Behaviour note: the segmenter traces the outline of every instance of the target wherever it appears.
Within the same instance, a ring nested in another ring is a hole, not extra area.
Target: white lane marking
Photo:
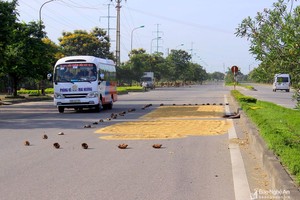
[[[230,157],[231,155],[232,170],[234,187],[235,197],[236,200],[245,200],[250,199],[250,194],[251,194],[246,173],[244,164],[240,150],[239,145],[235,143],[230,143],[229,141]],[[229,140],[236,138],[238,138],[236,132],[235,128],[233,123],[233,126],[233,127],[229,129],[228,133],[229,135]],[[230,114],[229,106],[225,104],[225,110],[226,114]],[[228,96],[224,95],[224,100],[226,104],[227,102],[227,97]],[[232,119],[227,119],[229,120],[233,122]]]

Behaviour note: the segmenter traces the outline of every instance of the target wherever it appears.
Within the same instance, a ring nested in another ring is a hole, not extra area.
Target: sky
[[[192,55],[192,61],[201,65],[210,73],[218,71],[223,72],[234,65],[238,66],[242,73],[247,74],[260,63],[249,52],[250,42],[245,38],[235,37],[236,29],[243,19],[249,17],[254,18],[258,12],[262,12],[264,8],[272,8],[274,3],[278,0],[216,0],[212,1],[204,0],[187,0],[183,1],[175,0],[121,0],[121,4],[120,19],[121,23],[120,34],[120,47],[121,62],[125,62],[129,59],[128,54],[133,47],[133,49],[144,48],[149,54],[157,51],[162,52],[165,57],[171,49],[184,50]],[[19,20],[24,22],[35,21],[39,21],[40,13],[48,37],[54,42],[58,44],[58,38],[62,36],[62,32],[72,32],[75,30],[85,30],[89,32],[95,27],[99,27],[108,30],[112,41],[112,46],[111,50],[115,53],[116,45],[116,0],[54,0],[45,4],[48,0],[19,0],[19,6],[17,7],[19,14]],[[294,2],[294,7],[297,6],[298,2]]]

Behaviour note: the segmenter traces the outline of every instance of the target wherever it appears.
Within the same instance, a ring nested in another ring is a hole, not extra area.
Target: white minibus
[[[287,92],[291,91],[290,90],[291,82],[291,78],[289,74],[275,74],[274,78],[273,87],[273,91],[276,92],[278,90],[285,90]]]
[[[73,108],[76,110],[80,110],[84,108],[93,108],[99,111],[103,108],[106,109],[112,109],[113,102],[117,101],[116,78],[116,70],[114,62],[108,59],[99,58],[92,56],[70,56],[59,59],[54,66],[53,82],[54,88],[54,104],[57,106],[59,113],[63,113],[66,108]]]

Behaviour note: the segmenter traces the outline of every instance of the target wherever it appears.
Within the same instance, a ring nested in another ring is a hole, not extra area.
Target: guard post
[[[236,82],[236,77],[238,70],[239,70],[237,66],[236,67],[235,65],[231,67],[231,70],[234,76],[234,91],[236,88],[236,84],[237,80]]]

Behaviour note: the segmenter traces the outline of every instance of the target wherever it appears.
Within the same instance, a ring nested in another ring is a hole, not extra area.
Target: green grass
[[[17,91],[18,95],[27,94],[31,96],[37,96],[41,95],[41,90],[30,90],[22,89]],[[46,89],[45,90],[45,94],[52,94],[54,93],[54,89],[52,88],[48,88]]]
[[[288,170],[292,175],[295,175],[296,181],[300,185],[300,114],[299,110],[294,110],[282,107],[272,103],[257,100],[256,103],[253,103],[245,101],[241,101],[241,99],[244,95],[236,90],[232,90],[232,94],[237,100],[240,104],[243,110],[246,114],[257,126],[260,134],[265,141],[269,149],[273,151],[275,155],[277,155],[282,163]]]
[[[237,85],[235,86],[240,86],[240,84],[238,83],[230,82],[226,82],[225,85],[228,86],[232,86]]]
[[[245,85],[246,86],[241,85],[244,87],[250,90],[254,90],[255,88],[253,86]]]
[[[117,91],[120,92],[125,92],[123,91],[132,92],[139,92],[143,91],[143,88],[140,86],[126,86],[124,87],[117,87]]]
[[[117,87],[117,92],[120,94],[122,94],[130,92],[139,92],[143,91],[143,88],[140,86],[128,86],[124,87]],[[20,89],[22,90],[18,90],[18,95],[22,95],[27,94],[30,96],[40,96],[41,94],[41,90],[30,90]],[[48,88],[46,89],[45,90],[45,94],[52,94],[54,93],[54,89],[52,88]]]
[[[245,85],[244,83],[237,83],[236,86],[244,87],[245,88],[249,90],[255,90],[255,88],[254,87],[249,85]],[[229,86],[233,86],[236,84],[233,82],[229,82],[231,83],[227,83],[224,85]]]

